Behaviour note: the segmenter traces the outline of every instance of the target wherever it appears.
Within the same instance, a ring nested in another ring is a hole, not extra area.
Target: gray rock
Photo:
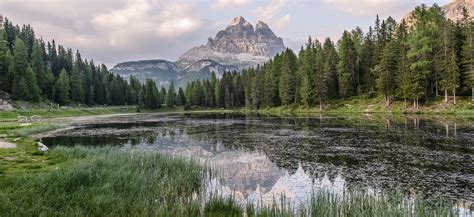
[[[47,146],[40,142],[37,142],[36,145],[38,146],[38,150],[43,152],[47,152],[49,149]]]

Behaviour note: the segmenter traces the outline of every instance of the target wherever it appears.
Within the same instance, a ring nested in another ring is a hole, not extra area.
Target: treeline
[[[319,106],[323,110],[324,102],[330,99],[345,99],[356,96],[373,97],[382,96],[387,106],[394,100],[403,100],[413,102],[413,107],[418,108],[420,99],[425,101],[444,93],[446,103],[451,95],[455,104],[457,95],[470,95],[474,89],[474,60],[473,21],[465,8],[463,18],[455,23],[447,18],[439,6],[428,7],[421,5],[414,10],[409,20],[402,20],[399,24],[391,17],[381,21],[377,15],[374,26],[365,33],[359,28],[344,32],[337,45],[328,38],[323,42],[310,39],[297,55],[288,49],[263,65],[253,69],[244,70],[242,74],[236,73],[225,73],[221,79],[217,80],[214,75],[210,80],[193,82],[186,87],[186,94],[189,106],[223,107],[227,108],[245,106],[254,109],[287,105]]]
[[[110,73],[105,65],[96,65],[93,60],[83,60],[79,51],[73,53],[72,49],[55,44],[54,40],[47,42],[36,38],[31,25],[24,25],[20,27],[5,19],[0,35],[0,89],[12,95],[13,99],[37,102],[43,100],[49,100],[63,105],[73,103],[91,105],[115,105],[136,104],[138,100],[137,94],[128,82],[121,77]]]

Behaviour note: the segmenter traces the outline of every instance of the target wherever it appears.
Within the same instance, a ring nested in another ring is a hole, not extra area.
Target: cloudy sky
[[[434,3],[442,5],[450,0],[193,0],[51,0],[0,0],[0,14],[7,17],[16,24],[32,24],[37,35],[47,40],[55,39],[58,43],[81,51],[83,57],[92,58],[97,62],[102,62],[110,66],[123,61],[147,59],[158,59],[175,60],[189,48],[206,43],[208,37],[214,37],[217,32],[225,27],[233,17],[242,16],[254,24],[259,20],[268,23],[278,36],[282,37],[289,48],[298,49],[309,35],[318,38],[330,37],[337,40],[343,30],[359,26],[366,30],[374,21],[376,13],[383,17],[392,16],[398,19],[417,5],[424,3],[430,5]]]

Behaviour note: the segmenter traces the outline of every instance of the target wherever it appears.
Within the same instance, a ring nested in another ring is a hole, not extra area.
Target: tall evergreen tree
[[[431,74],[431,65],[433,48],[432,46],[430,34],[430,27],[428,19],[426,6],[423,5],[416,8],[412,15],[415,22],[413,27],[414,29],[409,35],[408,41],[409,43],[410,49],[407,55],[410,62],[410,69],[411,73],[410,80],[412,81],[411,86],[412,96],[414,100],[414,109],[419,107],[418,99],[423,96],[426,96],[429,83],[429,78]]]
[[[474,21],[472,17],[468,14],[467,9],[464,9],[464,17],[461,22],[462,30],[463,28],[464,40],[462,41],[461,52],[461,64],[462,62],[461,73],[461,86],[466,86],[466,88],[470,87],[471,89],[472,100],[474,101]]]
[[[46,92],[46,66],[44,61],[43,52],[43,48],[41,48],[41,46],[39,42],[35,42],[32,49],[32,65],[31,63],[34,72],[36,76],[37,83],[42,92]]]
[[[65,69],[62,69],[56,82],[55,85],[54,91],[54,95],[55,101],[62,105],[68,104],[70,101],[70,84],[69,80],[68,75]]]
[[[9,51],[6,33],[4,29],[3,28],[3,19],[4,18],[0,19],[0,90],[6,90],[7,83],[6,85],[7,80],[6,80],[8,69],[7,54],[8,56]]]
[[[410,70],[409,65],[409,61],[407,55],[409,49],[408,44],[408,27],[405,20],[402,20],[397,30],[396,37],[397,35],[397,42],[399,50],[398,68],[397,77],[396,79],[398,88],[397,95],[405,100],[405,107],[407,107],[407,99],[412,98],[412,83]]]
[[[157,87],[155,83],[152,79],[147,79],[144,86],[144,104],[146,108],[151,109],[156,109],[160,107],[159,99],[160,95],[158,91]]]
[[[337,70],[339,60],[337,51],[336,50],[333,43],[330,39],[331,38],[326,38],[326,39],[323,46],[324,58],[324,72],[327,76],[327,89],[328,97],[334,99],[339,97],[339,81],[338,68]]]
[[[31,101],[35,101],[33,102],[39,101],[41,92],[40,89],[37,84],[36,76],[31,67],[28,67],[24,78],[28,92],[27,90],[26,98],[24,99]]]
[[[9,69],[8,83],[11,84],[11,92],[16,99],[22,99],[26,100],[28,97],[28,87],[25,80],[26,76],[26,72],[29,66],[27,49],[21,39],[17,38],[14,42],[13,56],[14,56],[12,65]]]
[[[388,42],[383,52],[381,62],[374,68],[379,76],[377,79],[377,88],[380,94],[384,96],[386,106],[390,105],[391,100],[395,94],[396,83],[396,79],[398,70],[398,58],[399,60],[398,53],[399,55],[398,49],[398,45],[395,40],[393,40]]]
[[[339,74],[339,87],[341,96],[345,98],[353,96],[357,93],[357,67],[356,63],[357,59],[357,55],[353,41],[350,32],[345,31],[339,43],[339,62],[338,66]]]
[[[295,103],[297,86],[296,73],[294,67],[294,63],[292,60],[294,55],[292,51],[288,49],[287,49],[283,55],[284,55],[283,61],[281,67],[281,73],[279,85],[280,85],[280,95],[281,101],[283,105],[289,105]]]
[[[70,88],[71,86],[70,96],[71,100],[75,102],[82,103],[84,102],[84,94],[83,85],[82,83],[83,79],[81,74],[79,70],[79,65],[76,61],[72,69],[70,80]],[[115,90],[118,91],[120,90]]]
[[[444,20],[445,24],[443,26],[443,31],[441,35],[442,45],[441,50],[440,48],[437,55],[438,57],[438,72],[440,80],[441,88],[443,88],[445,93],[445,102],[448,102],[448,92],[452,92],[454,97],[454,104],[456,104],[456,100],[455,96],[456,94],[456,90],[459,86],[459,70],[458,65],[456,60],[455,41],[455,37],[454,33],[455,29],[454,23],[448,20]]]
[[[325,71],[324,67],[325,57],[320,43],[318,42],[319,43],[315,43],[314,50],[315,55],[314,70],[314,95],[315,101],[317,100],[319,103],[319,108],[321,112],[323,108],[323,102],[326,98],[327,97],[328,85],[328,81],[329,73]]]
[[[176,91],[174,86],[174,82],[171,82],[171,83],[168,89],[166,97],[166,104],[168,107],[172,107],[176,105]]]
[[[184,91],[180,86],[178,93],[177,99],[177,103],[175,103],[179,106],[183,106],[187,104],[187,103],[186,97]]]

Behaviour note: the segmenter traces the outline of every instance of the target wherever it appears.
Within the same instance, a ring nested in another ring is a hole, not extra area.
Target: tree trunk
[[[416,99],[414,99],[413,102],[413,109],[416,109]]]
[[[322,98],[320,95],[319,100],[319,111],[321,112],[323,108],[323,103],[322,105],[323,101],[322,103]]]
[[[454,105],[456,105],[456,92],[454,88],[453,93],[453,98],[454,96],[453,102],[454,100]]]
[[[447,123],[445,123],[445,127],[446,137],[449,137],[449,127]]]
[[[439,93],[438,86],[438,80],[435,76],[436,81],[435,79],[435,96],[439,96],[439,94],[438,91]]]
[[[446,87],[445,90],[445,103],[448,103],[448,91]]]
[[[407,108],[407,99],[405,98],[404,100],[405,108]]]

